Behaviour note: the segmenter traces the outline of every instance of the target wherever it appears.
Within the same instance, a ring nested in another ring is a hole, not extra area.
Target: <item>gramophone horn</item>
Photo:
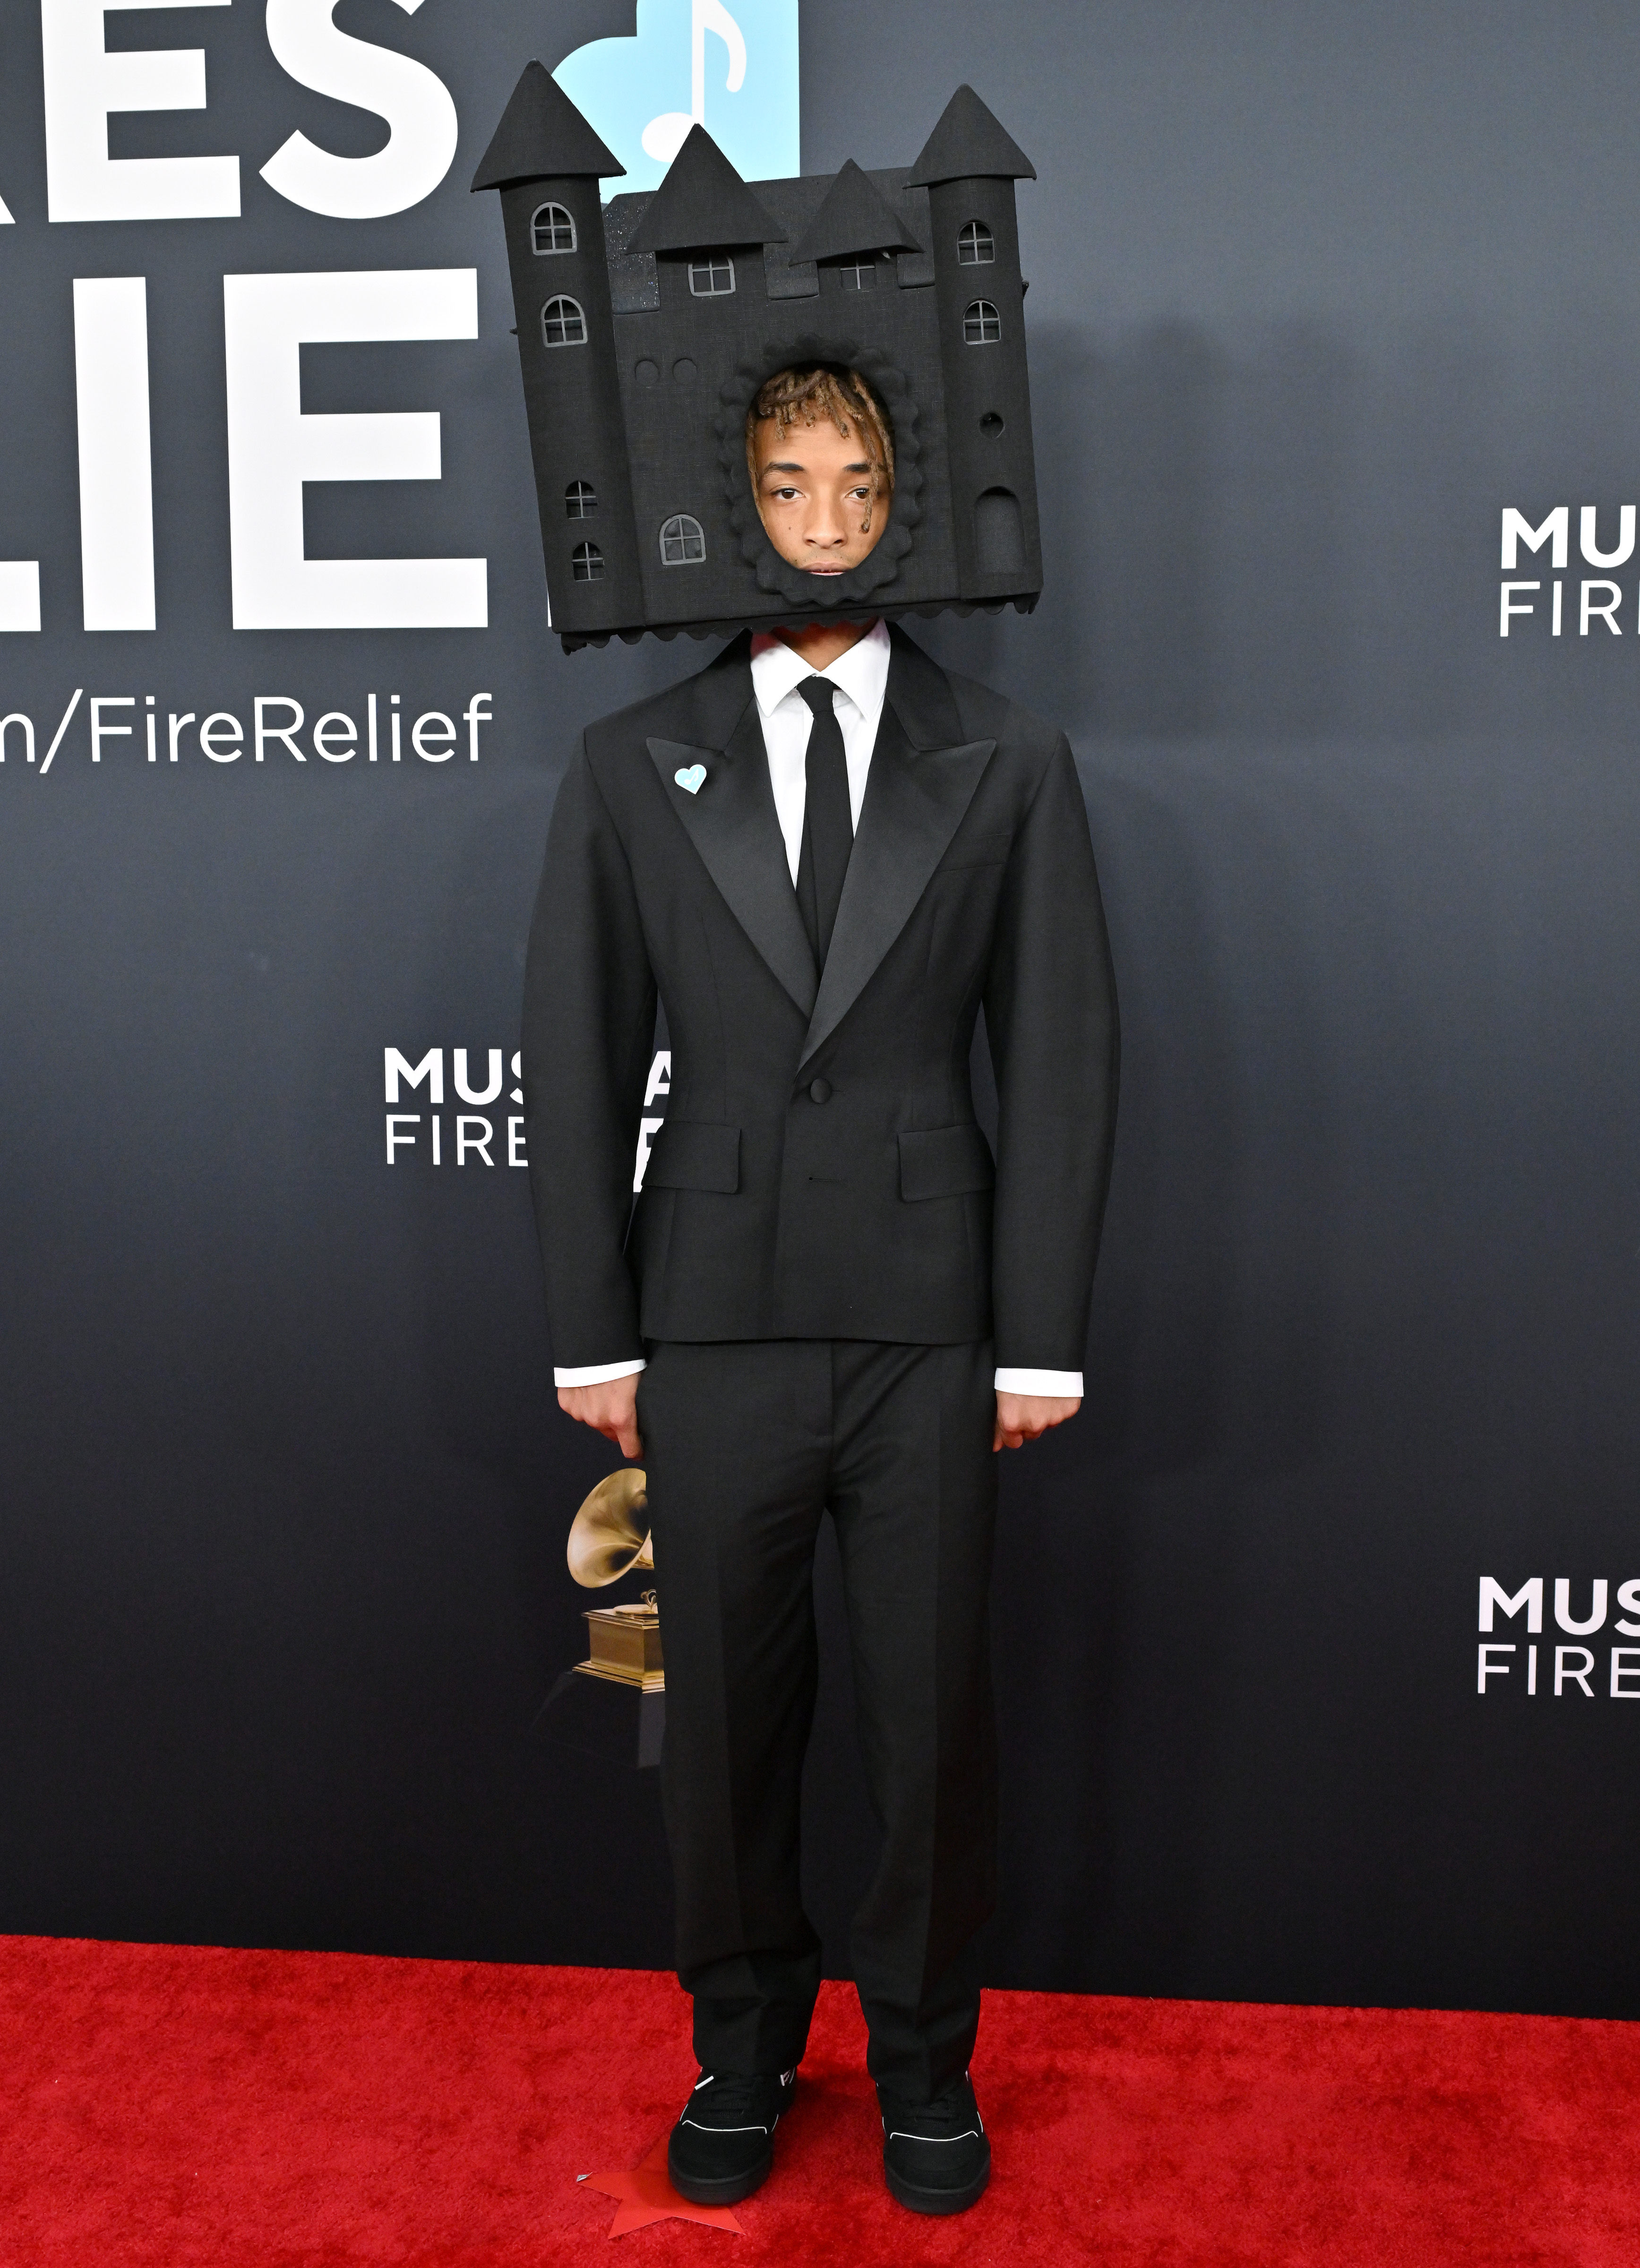
[[[569,1569],[575,1581],[585,1587],[602,1587],[634,1568],[651,1569],[653,1565],[647,1520],[646,1474],[642,1469],[628,1469],[612,1473],[592,1491],[577,1513],[568,1537],[566,1555]]]

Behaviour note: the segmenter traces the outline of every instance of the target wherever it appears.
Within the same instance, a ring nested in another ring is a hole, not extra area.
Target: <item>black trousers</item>
[[[820,1520],[828,1509],[836,1525],[850,1635],[857,1722],[871,1799],[883,1835],[880,1862],[851,1932],[853,1971],[869,2029],[871,2075],[897,2096],[921,2103],[968,2065],[980,2002],[971,1940],[995,1904],[996,1780],[987,1612],[996,1501],[992,1352],[989,1343],[927,1347],[847,1340],[656,1344],[638,1388],[668,1693],[661,1787],[675,1878],[680,1982],[695,1996],[695,2052],[707,2070],[781,2072],[800,2059],[818,1988],[820,1949],[799,1892],[799,1788],[817,1683],[812,1567]]]

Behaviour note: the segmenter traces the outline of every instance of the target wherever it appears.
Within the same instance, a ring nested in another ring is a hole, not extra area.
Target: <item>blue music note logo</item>
[[[728,51],[725,92],[738,93],[744,85],[748,58],[746,40],[739,23],[719,0],[693,0],[691,32],[691,109],[689,113],[666,112],[651,120],[643,131],[642,146],[650,158],[669,166],[695,123],[706,124],[706,37],[709,31],[719,36]]]
[[[693,124],[702,123],[745,180],[770,179],[798,173],[798,0],[637,0],[636,35],[592,41],[565,58],[553,75],[628,169],[627,176],[605,184],[607,195],[656,188]]]

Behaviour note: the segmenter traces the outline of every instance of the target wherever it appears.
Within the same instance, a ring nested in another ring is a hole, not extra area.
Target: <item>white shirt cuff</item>
[[[1061,1398],[1082,1398],[1084,1390],[1083,1373],[1021,1367],[997,1368],[994,1379],[995,1391]],[[607,1365],[555,1368],[555,1388],[571,1388],[598,1384],[641,1373],[648,1366],[643,1359]]]
[[[1084,1393],[1083,1373],[1023,1367],[997,1368],[994,1383],[996,1391],[1019,1395],[1081,1399]]]
[[[643,1359],[637,1359],[610,1364],[574,1367],[555,1367],[554,1373],[555,1388],[563,1388],[596,1385],[643,1372],[648,1366]]]

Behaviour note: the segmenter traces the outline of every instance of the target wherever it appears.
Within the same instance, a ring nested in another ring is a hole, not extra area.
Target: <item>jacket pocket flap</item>
[[[995,1172],[991,1152],[979,1126],[969,1123],[928,1130],[902,1132],[899,1138],[901,1197],[907,1200],[923,1200],[988,1189],[994,1184]]]
[[[730,1194],[739,1192],[740,1129],[704,1122],[677,1121],[668,1118],[655,1138],[644,1178],[646,1186]]]

